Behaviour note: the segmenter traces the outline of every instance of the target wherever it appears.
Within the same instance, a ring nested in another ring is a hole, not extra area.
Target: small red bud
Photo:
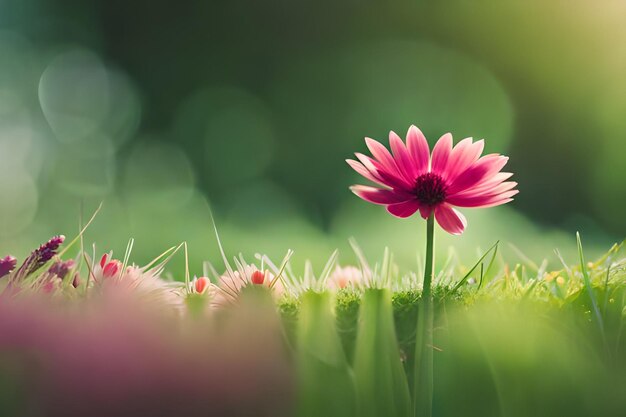
[[[194,288],[197,293],[202,294],[205,292],[208,287],[210,283],[209,279],[206,277],[200,277],[198,278],[197,278],[194,284]]]
[[[265,276],[264,272],[257,270],[253,272],[251,276],[251,282],[254,284],[259,285],[263,284],[265,277]]]
[[[112,277],[116,275],[119,271],[120,270],[122,265],[120,261],[116,260],[112,260],[104,266],[103,271],[104,278],[105,277]]]

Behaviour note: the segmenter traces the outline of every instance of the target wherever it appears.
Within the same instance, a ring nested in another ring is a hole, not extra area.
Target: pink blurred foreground
[[[292,404],[292,371],[284,350],[278,319],[272,309],[259,309],[259,303],[239,304],[212,316],[182,315],[179,310],[154,303],[138,300],[128,291],[104,291],[85,299],[73,300],[34,294],[12,298],[0,296],[0,408],[12,415],[44,416],[272,416],[289,415]]]

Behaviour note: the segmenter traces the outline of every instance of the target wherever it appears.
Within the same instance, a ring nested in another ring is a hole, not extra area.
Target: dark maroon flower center
[[[414,191],[418,201],[423,204],[429,206],[433,206],[444,201],[446,197],[446,191],[447,187],[443,179],[438,175],[430,172],[421,175],[417,178]]]

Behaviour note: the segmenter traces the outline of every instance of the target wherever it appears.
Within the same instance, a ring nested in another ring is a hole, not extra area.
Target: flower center
[[[429,206],[433,206],[445,200],[447,187],[443,179],[438,175],[430,172],[421,175],[417,178],[414,191],[418,201],[423,204]]]

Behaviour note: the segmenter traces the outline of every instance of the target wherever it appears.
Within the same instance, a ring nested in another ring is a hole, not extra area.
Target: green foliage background
[[[229,253],[262,251],[277,259],[289,248],[295,249],[294,265],[310,258],[319,265],[339,246],[342,263],[353,262],[346,240],[354,235],[368,254],[377,254],[390,245],[402,267],[413,269],[423,233],[421,221],[399,221],[351,196],[346,187],[359,179],[342,161],[356,151],[365,151],[363,136],[385,140],[390,128],[403,135],[412,122],[420,127],[432,143],[448,130],[458,139],[468,136],[486,139],[488,152],[507,153],[521,192],[512,205],[481,211],[466,210],[470,226],[463,238],[438,237],[439,254],[452,245],[468,263],[497,239],[512,243],[532,259],[556,262],[550,251],[558,246],[565,255],[576,253],[572,233],[580,229],[592,257],[626,234],[625,146],[626,31],[622,22],[626,7],[618,2],[484,2],[228,1],[167,2],[160,0],[119,1],[2,0],[0,6],[0,252],[21,256],[54,233],[75,234],[81,211],[86,218],[102,200],[105,207],[86,236],[87,245],[97,240],[97,250],[123,252],[129,237],[137,239],[133,259],[141,264],[182,240],[189,241],[192,273],[200,274],[202,260],[219,261],[210,224],[209,206],[213,209]],[[173,260],[172,273],[182,274],[182,259]],[[520,255],[504,243],[508,260]]]

